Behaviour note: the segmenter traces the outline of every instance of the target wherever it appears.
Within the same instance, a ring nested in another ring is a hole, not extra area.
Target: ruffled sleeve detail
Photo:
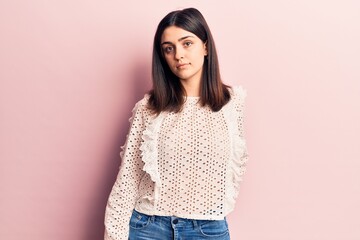
[[[142,160],[144,164],[143,170],[150,175],[151,180],[155,183],[154,192],[154,199],[149,199],[153,203],[158,199],[161,183],[160,175],[158,167],[158,151],[157,142],[159,130],[164,117],[163,113],[152,118],[149,124],[143,133],[142,140],[144,141],[140,147],[141,152]]]
[[[231,143],[231,151],[230,156],[229,167],[227,173],[226,199],[225,208],[228,213],[234,209],[240,186],[240,182],[243,180],[242,177],[246,170],[246,164],[249,156],[247,151],[246,142],[244,135],[244,130],[243,126],[244,120],[244,105],[247,94],[246,90],[242,86],[233,87],[233,88],[231,101],[223,108],[225,108],[224,112],[226,120],[228,121],[228,125]]]

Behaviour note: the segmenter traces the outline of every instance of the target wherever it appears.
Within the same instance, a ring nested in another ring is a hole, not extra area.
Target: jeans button
[[[173,222],[173,224],[177,224],[178,223],[178,219],[174,219]]]

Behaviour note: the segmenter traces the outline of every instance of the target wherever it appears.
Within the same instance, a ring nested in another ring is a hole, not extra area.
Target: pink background
[[[360,3],[356,0],[330,1],[326,0],[306,0],[298,1],[280,0],[224,1],[211,5],[209,1],[123,1],[66,0],[62,1],[42,1],[0,0],[0,239],[55,240],[97,240],[103,237],[103,220],[106,201],[118,171],[120,147],[124,142],[132,107],[150,87],[150,66],[152,41],[156,26],[165,14],[175,9],[192,6],[202,11],[212,30],[217,45],[224,82],[234,85],[241,84],[248,91],[245,126],[250,159],[235,211],[228,218],[232,240],[360,240],[360,140]]]

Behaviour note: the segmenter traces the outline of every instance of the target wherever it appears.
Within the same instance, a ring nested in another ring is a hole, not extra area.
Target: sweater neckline
[[[199,96],[184,96],[184,98],[191,99],[198,99],[201,97]]]

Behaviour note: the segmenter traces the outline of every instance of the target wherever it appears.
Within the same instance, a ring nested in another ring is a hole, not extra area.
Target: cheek
[[[171,57],[169,56],[164,56],[164,58],[169,67],[171,68],[172,64],[173,66],[172,62],[173,62]]]
[[[203,65],[204,61],[204,56],[199,53],[193,56],[192,57],[193,63],[199,66],[199,65]]]
[[[204,61],[204,51],[201,49],[197,49],[197,51],[193,52],[191,55],[192,60],[200,63]]]

